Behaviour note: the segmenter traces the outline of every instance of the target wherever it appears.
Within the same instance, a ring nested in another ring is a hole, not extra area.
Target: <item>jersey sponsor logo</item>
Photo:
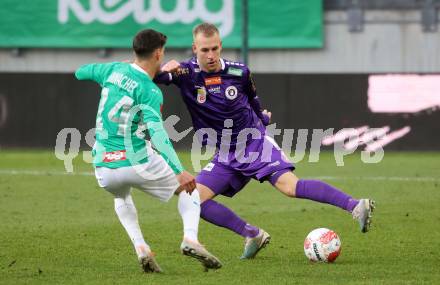
[[[121,151],[106,152],[102,155],[104,155],[103,162],[110,162],[126,160],[126,151],[124,150],[119,150]]]
[[[242,76],[243,70],[237,68],[229,67],[227,73],[228,74],[238,76]]]
[[[219,86],[215,86],[217,87],[212,87],[208,89],[209,92],[215,94],[220,94],[221,92],[221,87]]]
[[[197,102],[201,104],[204,104],[202,103],[206,102],[206,97],[207,93],[205,87],[198,87],[197,90]]]
[[[225,92],[225,96],[230,100],[232,100],[236,98],[238,94],[238,91],[236,87],[234,86],[230,86],[226,88]]]
[[[203,169],[203,171],[209,171],[209,172],[213,170],[211,169],[213,169],[215,165],[215,164],[211,162],[207,164]]]
[[[205,78],[205,84],[206,86],[215,85],[220,85],[222,83],[221,78],[220,76],[215,76],[217,77],[213,77]]]

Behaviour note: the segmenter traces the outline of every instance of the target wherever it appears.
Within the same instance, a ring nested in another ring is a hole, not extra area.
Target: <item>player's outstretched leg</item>
[[[336,188],[321,181],[315,180],[298,180],[296,187],[296,198],[303,198],[333,205],[352,213],[352,217],[357,220],[360,226],[360,230],[364,233],[368,231],[370,227],[373,209],[374,209],[374,201],[370,199],[364,199],[356,200],[349,195]]]
[[[156,272],[163,272],[154,257],[154,254],[151,250],[149,246],[145,241],[142,234],[138,221],[137,211],[135,207],[134,203],[130,194],[128,193],[127,195],[120,197],[115,197],[114,201],[115,205],[115,211],[121,223],[125,229],[129,236],[132,242],[136,252],[140,264],[142,269],[145,273]]]
[[[372,212],[374,208],[374,201],[370,199],[365,199],[357,200],[338,189],[324,182],[317,180],[310,180],[298,179],[292,172],[286,172],[280,176],[276,182],[272,182],[280,191],[289,196],[303,199],[307,199],[319,202],[333,205],[352,213],[353,218],[358,221],[362,232],[368,232],[371,222]]]
[[[200,198],[199,193],[196,188],[190,195],[186,191],[179,192],[178,209],[183,221],[184,231],[184,238],[180,247],[183,254],[196,259],[199,260],[206,269],[216,269],[221,268],[222,265],[219,259],[212,254],[202,245],[198,242],[198,228],[200,217]]]
[[[244,237],[245,237],[245,247],[241,258],[244,259],[254,258],[260,250],[270,243],[270,235],[263,230],[249,224],[238,216],[233,211],[221,204],[213,200],[210,199],[203,202],[201,206],[201,217],[205,220],[211,223],[228,229]]]

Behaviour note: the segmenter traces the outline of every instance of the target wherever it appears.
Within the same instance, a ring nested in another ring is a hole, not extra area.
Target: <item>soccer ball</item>
[[[304,251],[306,256],[310,261],[317,262],[333,262],[339,255],[341,251],[341,243],[340,239],[337,234],[333,231],[326,228],[319,228],[310,232],[307,236],[304,242]]]

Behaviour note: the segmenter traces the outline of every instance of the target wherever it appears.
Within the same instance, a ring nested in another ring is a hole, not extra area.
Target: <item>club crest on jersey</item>
[[[202,103],[206,102],[206,97],[207,93],[205,87],[197,87],[197,102],[201,104],[204,104]]]
[[[232,100],[236,98],[238,94],[238,91],[236,87],[234,86],[230,86],[226,88],[225,92],[225,96],[230,100]]]

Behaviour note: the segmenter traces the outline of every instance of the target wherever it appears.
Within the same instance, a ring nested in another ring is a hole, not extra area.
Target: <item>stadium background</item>
[[[93,3],[101,5],[101,17],[119,10],[124,5],[140,5],[138,0],[47,0],[31,1],[1,0],[0,16],[0,284],[264,284],[438,284],[440,279],[440,258],[438,253],[440,212],[437,205],[440,200],[440,111],[440,33],[438,26],[440,0],[249,0],[249,64],[254,73],[259,94],[264,106],[272,110],[278,128],[296,129],[360,127],[364,129],[386,127],[387,139],[400,132],[385,148],[385,155],[379,163],[364,163],[361,151],[344,156],[345,166],[337,166],[331,143],[313,162],[311,152],[295,163],[295,174],[304,179],[320,179],[355,197],[372,197],[377,203],[370,232],[362,234],[349,214],[330,206],[301,199],[287,199],[267,183],[250,182],[234,199],[222,197],[215,198],[249,222],[267,230],[273,236],[270,245],[253,260],[240,260],[244,239],[231,232],[201,220],[199,233],[202,242],[224,263],[223,269],[204,273],[197,262],[188,259],[179,253],[182,227],[175,198],[165,205],[138,191],[133,191],[141,227],[165,273],[158,275],[142,275],[128,238],[115,215],[111,196],[97,185],[84,136],[94,125],[100,89],[94,82],[77,82],[72,73],[83,63],[125,60],[131,58],[130,41],[136,31],[150,24],[136,25],[130,12],[120,24],[80,23],[72,11],[65,24],[58,24],[57,12],[58,4]],[[306,234],[319,226],[336,230],[342,241],[342,253],[334,264],[312,264],[304,257],[303,244]],[[216,18],[232,31],[225,41],[224,58],[239,60],[242,56],[240,22],[242,18],[241,0],[194,0],[187,3],[209,3],[216,12],[225,3],[233,4],[235,24],[229,27],[224,17]],[[200,20],[193,23],[162,25],[153,20],[150,25],[170,35],[166,58],[184,59],[190,57],[191,27]],[[65,128],[77,128],[81,135],[82,151],[76,154],[66,153],[63,161],[57,158],[54,148],[58,132]],[[163,87],[165,95],[164,117],[179,115],[182,119],[175,127],[181,132],[190,126],[189,116],[174,87]],[[182,162],[189,171],[196,172],[188,145],[192,142],[190,137],[176,143]],[[150,0],[143,3],[162,3],[169,8],[185,0]],[[73,173],[66,172],[68,159],[72,159]],[[112,33],[118,34],[118,41],[111,38]],[[106,5],[114,9],[102,9]]]
[[[437,18],[440,1],[358,1],[329,0],[325,1],[309,1],[307,5],[298,1],[285,1],[271,11],[279,11],[278,19],[251,16],[260,12],[265,1],[253,1],[249,8],[250,22],[250,36],[249,65],[254,74],[259,94],[264,106],[272,111],[277,127],[294,129],[333,128],[337,131],[342,128],[367,126],[371,128],[390,127],[389,133],[409,126],[412,131],[386,145],[385,149],[402,150],[440,150],[439,102],[416,112],[401,111],[397,108],[392,112],[373,112],[368,105],[369,76],[373,74],[438,74],[440,67],[440,41]],[[94,43],[78,48],[72,43],[54,47],[44,36],[32,38],[32,33],[40,34],[39,29],[29,29],[24,38],[29,37],[24,45],[17,37],[2,36],[0,54],[0,147],[54,147],[57,134],[62,128],[78,128],[83,137],[93,125],[100,90],[95,84],[75,81],[73,71],[82,63],[126,60],[131,58],[130,42],[124,43],[128,48],[91,47]],[[175,126],[178,131],[184,130],[191,126],[188,115],[175,87],[162,87],[165,94],[164,118],[176,113],[182,120]],[[241,60],[239,28],[227,42],[223,57],[232,60]],[[190,48],[182,48],[180,43],[170,43],[165,58],[182,60],[191,56]],[[265,41],[253,40],[253,33],[258,29],[260,34],[278,33],[288,43],[281,47],[276,38]],[[22,5],[9,0],[9,14],[19,13]],[[186,148],[191,142],[191,136],[175,144],[180,149]],[[306,13],[298,19],[290,13],[301,11]],[[276,23],[267,31],[259,31],[268,23]],[[236,14],[240,12],[240,1],[235,1]],[[139,26],[134,26],[134,30],[127,32],[131,37]],[[410,100],[422,100],[422,97],[413,96]],[[235,21],[236,27],[240,25],[238,14]],[[190,41],[186,38],[183,42],[189,45]],[[7,30],[3,24],[2,34]],[[93,35],[99,35],[99,28]],[[87,147],[83,138],[82,146]],[[70,22],[75,17],[70,15]],[[290,29],[293,34],[286,34]]]

